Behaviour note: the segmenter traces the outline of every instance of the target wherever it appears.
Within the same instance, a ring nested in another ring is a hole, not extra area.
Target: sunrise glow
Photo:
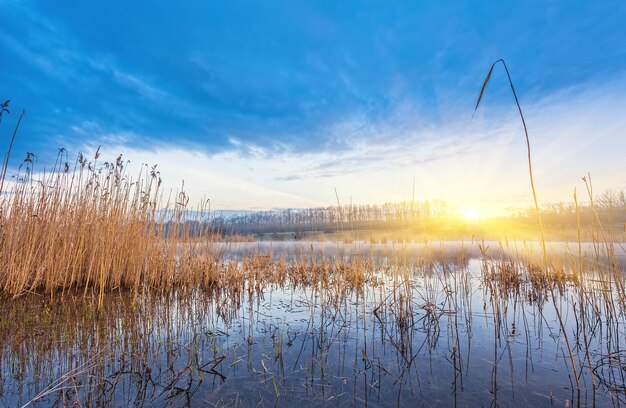
[[[83,1],[0,0],[0,407],[230,406],[234,407],[595,406],[619,408],[626,405],[626,165],[626,1],[616,1],[334,1]]]
[[[460,210],[460,213],[465,220],[468,221],[472,222],[476,222],[480,220],[481,216],[480,212],[477,209],[473,208],[464,208]]]

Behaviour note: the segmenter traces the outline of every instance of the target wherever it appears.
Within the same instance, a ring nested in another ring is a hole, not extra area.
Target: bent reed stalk
[[[530,143],[528,131],[526,123],[510,73],[504,59],[498,59],[492,64],[488,73],[484,81],[475,106],[474,115],[479,106],[494,68],[496,64],[501,63],[505,70],[510,87],[515,100],[518,112],[523,126],[527,150],[528,169],[534,204],[540,232],[540,242],[542,250],[544,274],[548,274],[549,267],[544,229],[536,192],[533,174]],[[551,297],[560,326],[565,335],[565,340],[573,372],[576,382],[577,389],[580,393],[581,388],[572,349],[559,308],[557,306],[553,286],[550,286]]]

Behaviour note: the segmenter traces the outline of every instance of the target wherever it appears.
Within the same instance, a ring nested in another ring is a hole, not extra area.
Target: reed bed
[[[2,264],[0,271],[0,292],[15,297],[31,292],[52,294],[77,289],[100,293],[119,288],[131,289],[135,294],[148,289],[163,290],[179,283],[205,280],[198,276],[212,260],[209,246],[203,246],[201,250],[195,243],[200,239],[211,241],[208,230],[202,230],[202,224],[187,224],[188,199],[184,191],[171,194],[164,201],[160,176],[156,168],[144,166],[138,177],[132,178],[126,171],[126,163],[120,155],[115,162],[98,163],[99,153],[90,162],[81,154],[72,165],[63,160],[65,152],[61,151],[53,168],[48,172],[36,174],[27,166],[25,173],[2,184],[7,188],[0,196],[0,257]]]

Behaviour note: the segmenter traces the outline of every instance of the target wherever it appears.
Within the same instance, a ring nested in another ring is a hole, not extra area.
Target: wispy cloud
[[[541,2],[517,4],[500,10],[498,17],[457,1],[443,8],[433,3],[411,3],[353,8],[334,4],[308,6],[304,19],[301,4],[285,3],[278,7],[259,2],[242,8],[234,3],[172,7],[155,3],[151,8],[115,1],[93,4],[74,2],[71,6],[25,0],[0,2],[0,71],[3,75],[3,95],[29,111],[15,152],[35,151],[42,165],[53,160],[58,147],[87,151],[101,145],[112,155],[122,152],[135,161],[159,163],[173,185],[182,178],[200,194],[219,195],[225,208],[333,202],[333,186],[363,202],[403,199],[415,181],[424,197],[513,197],[526,188],[525,147],[508,86],[501,72],[493,76],[484,105],[473,122],[470,111],[486,69],[495,57],[507,58],[529,123],[541,197],[551,198],[570,194],[567,187],[588,170],[598,173],[598,184],[621,188],[626,177],[620,170],[626,100],[618,91],[626,86],[625,6],[588,3],[584,9],[559,1],[544,13]]]
[[[158,163],[167,184],[173,188],[184,178],[186,187],[198,197],[209,196],[219,208],[265,208],[295,206],[330,205],[334,200],[334,186],[344,195],[352,196],[355,202],[383,202],[410,198],[414,178],[418,200],[439,198],[501,208],[529,204],[531,199],[527,170],[525,141],[513,106],[510,112],[504,112],[504,121],[491,117],[492,112],[473,121],[462,119],[441,127],[411,128],[394,119],[394,124],[378,119],[366,124],[361,116],[358,124],[342,124],[332,129],[365,129],[362,134],[350,133],[342,140],[339,132],[331,137],[332,142],[315,151],[299,151],[293,148],[280,152],[233,138],[229,149],[214,154],[174,148],[166,144],[147,149],[125,144],[122,136],[116,144],[112,135],[103,148],[104,154],[113,157],[120,151],[136,163]],[[617,92],[623,82],[619,80],[602,87],[578,88],[547,96],[525,108],[531,137],[538,190],[542,201],[569,201],[572,189],[587,171],[592,171],[599,192],[606,188],[625,188],[626,173],[622,170],[620,152],[626,150],[622,134],[626,128],[621,110],[626,104],[626,99]],[[84,151],[95,150],[97,145],[85,146]],[[324,141],[324,132],[316,138]]]

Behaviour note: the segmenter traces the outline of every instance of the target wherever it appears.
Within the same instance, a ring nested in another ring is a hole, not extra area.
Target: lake
[[[182,289],[166,293],[148,291],[138,298],[121,289],[108,293],[102,306],[94,296],[80,292],[53,296],[30,295],[2,301],[0,320],[1,367],[0,396],[1,406],[61,406],[79,404],[86,406],[349,406],[372,407],[422,406],[620,406],[626,403],[626,322],[623,299],[623,278],[607,273],[600,253],[587,245],[578,259],[578,245],[553,245],[555,279],[545,279],[537,273],[536,246],[528,244],[437,242],[414,244],[265,243],[221,244],[224,262],[233,264],[233,274],[251,256],[265,257],[264,270],[250,274],[236,284]]]

